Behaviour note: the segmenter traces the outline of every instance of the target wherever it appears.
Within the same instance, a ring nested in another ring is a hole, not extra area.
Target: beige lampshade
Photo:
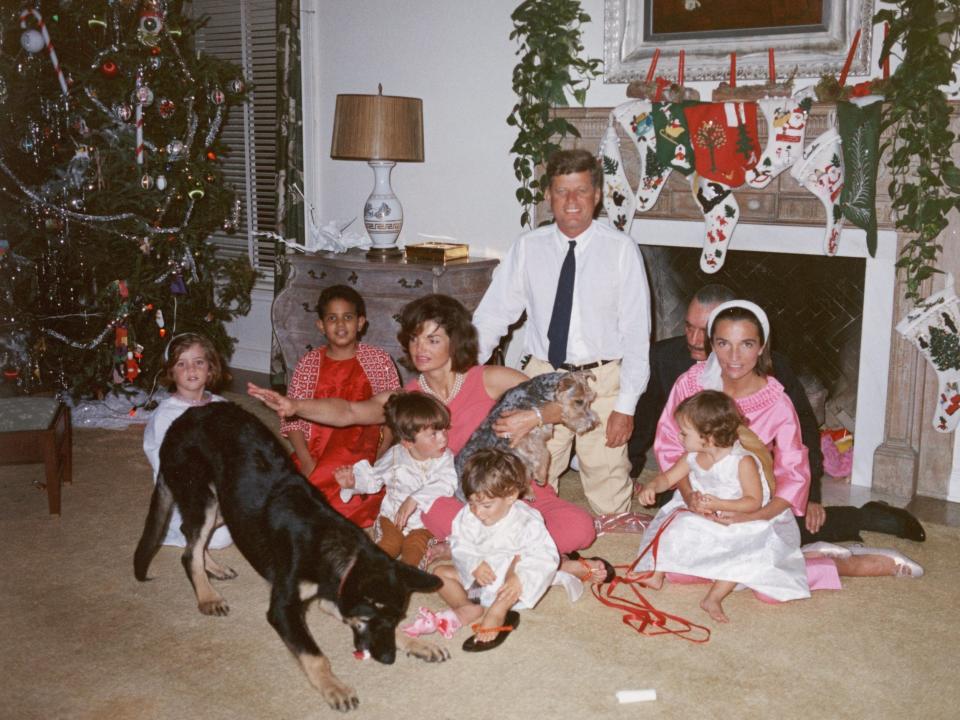
[[[331,157],[335,159],[406,161],[419,162],[424,161],[422,111],[422,99],[416,98],[382,95],[337,94],[331,153]]]

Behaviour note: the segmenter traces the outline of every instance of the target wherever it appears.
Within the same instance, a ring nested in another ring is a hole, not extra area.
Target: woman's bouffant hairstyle
[[[592,186],[596,189],[601,189],[603,182],[603,172],[597,157],[583,148],[570,150],[560,150],[555,152],[549,157],[546,169],[546,188],[550,188],[553,178],[559,176],[584,172],[590,172]]]
[[[464,464],[461,476],[461,486],[464,494],[468,500],[475,495],[491,498],[503,498],[515,492],[522,498],[529,490],[528,470],[525,464],[518,456],[500,449],[489,448],[476,451]]]
[[[203,350],[209,369],[206,385],[206,389],[215,389],[220,383],[229,379],[229,375],[225,370],[221,357],[209,339],[197,333],[188,332],[175,335],[171,340],[166,351],[163,369],[163,383],[170,388],[175,388],[175,383],[173,371],[182,354],[189,348],[198,344]]]
[[[420,392],[397,392],[390,396],[384,405],[385,422],[398,439],[410,442],[415,442],[417,433],[424,429],[445,430],[450,428],[450,415],[446,407],[435,398]]]
[[[477,332],[472,323],[471,315],[460,302],[449,296],[438,294],[430,294],[409,303],[402,309],[399,322],[400,328],[397,338],[406,355],[400,362],[409,370],[416,370],[409,352],[409,344],[421,331],[426,322],[432,321],[445,330],[450,340],[450,353],[453,371],[463,373],[478,364],[479,346]]]
[[[320,294],[316,306],[316,310],[320,319],[322,319],[326,312],[326,306],[332,301],[337,299],[342,300],[352,305],[357,316],[366,317],[366,311],[365,302],[361,295],[354,289],[348,286],[342,284],[329,286],[323,289]]]
[[[738,436],[737,427],[746,422],[732,398],[724,393],[716,390],[703,390],[681,402],[676,409],[674,415],[677,420],[684,419],[702,436],[712,441],[715,446],[723,448],[732,447]]]
[[[709,340],[712,346],[716,329],[721,321],[727,320],[732,321],[746,321],[751,323],[756,327],[759,338],[763,348],[757,360],[754,372],[761,377],[765,377],[771,374],[773,369],[771,343],[764,333],[763,327],[757,317],[748,309],[741,307],[730,307],[719,313],[716,317],[711,328]]]

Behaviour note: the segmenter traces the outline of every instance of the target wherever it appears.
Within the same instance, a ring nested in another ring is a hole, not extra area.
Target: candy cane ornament
[[[53,68],[57,75],[62,91],[65,96],[69,94],[66,78],[62,70],[48,31],[41,15],[37,9],[28,8],[23,10],[20,15],[20,26],[23,31],[27,29],[27,20],[31,14],[37,22],[38,30],[41,34],[47,52],[50,58]]]
[[[135,83],[135,91],[134,95],[137,101],[135,112],[135,152],[136,164],[141,167],[144,163],[143,114],[143,103],[140,97],[140,89],[142,85],[142,74],[138,72]]]

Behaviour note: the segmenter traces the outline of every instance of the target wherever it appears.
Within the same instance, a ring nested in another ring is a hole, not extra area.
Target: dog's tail
[[[172,510],[174,502],[172,493],[160,474],[158,478],[152,497],[143,532],[134,555],[134,567],[135,577],[140,581],[147,581],[147,571],[152,560],[161,545]]]

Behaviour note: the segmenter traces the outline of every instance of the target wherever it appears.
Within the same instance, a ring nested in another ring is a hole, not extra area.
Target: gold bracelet
[[[536,406],[532,406],[531,408],[536,415],[538,419],[538,427],[544,426],[544,420],[540,408]]]

